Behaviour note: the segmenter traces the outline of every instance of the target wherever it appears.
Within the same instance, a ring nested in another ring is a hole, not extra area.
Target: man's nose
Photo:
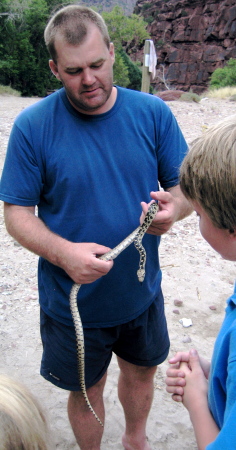
[[[92,85],[94,83],[95,79],[93,72],[90,68],[86,68],[83,72],[83,84],[88,85]]]

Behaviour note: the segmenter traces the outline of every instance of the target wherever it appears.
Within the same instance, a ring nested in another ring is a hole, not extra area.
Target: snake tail
[[[82,394],[88,407],[93,414],[96,419],[100,424],[103,428],[103,424],[92,407],[87,395],[85,383],[85,374],[84,357],[85,353],[84,346],[84,341],[83,328],[77,305],[77,296],[80,286],[81,285],[75,284],[72,287],[70,295],[70,300],[71,312],[75,329],[76,337],[77,348],[78,360],[78,368],[80,385]]]

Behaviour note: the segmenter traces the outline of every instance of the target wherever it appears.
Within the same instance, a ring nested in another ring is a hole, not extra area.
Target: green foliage
[[[190,92],[183,93],[180,98],[180,100],[188,102],[194,102],[199,103],[200,99],[200,98],[197,94],[190,91]]]
[[[48,53],[44,44],[43,35],[44,30],[49,14],[49,9],[46,0],[20,0],[16,1],[4,0],[0,6],[0,84],[8,85],[17,90],[21,91],[22,95],[32,96],[34,95],[41,96],[45,95],[46,89],[55,87],[55,82],[51,75],[48,65]]]
[[[152,23],[154,19],[153,20],[153,16],[147,16],[145,19],[145,20],[147,24],[151,24]]]
[[[218,88],[232,86],[236,86],[236,59],[231,58],[226,64],[224,68],[219,68],[215,70],[211,76],[210,81],[210,88]]]
[[[127,88],[140,91],[141,89],[142,77],[142,73],[137,64],[134,63],[125,52],[123,49],[120,52],[120,54],[128,71],[128,74],[129,82],[126,86]]]
[[[47,91],[61,87],[61,83],[52,75],[48,65],[49,56],[45,45],[43,36],[45,27],[49,17],[52,11],[66,4],[60,0],[1,0],[0,5],[0,84],[11,87],[21,92],[23,96],[44,96]],[[149,37],[144,19],[134,14],[130,16],[125,16],[122,9],[116,5],[111,12],[103,12],[102,14],[108,26],[111,39],[115,46],[116,54],[116,60],[114,68],[114,78],[116,83],[122,86],[138,86],[138,82],[133,80],[138,74],[134,75],[137,70],[131,60],[122,53],[121,54],[122,47],[131,42],[138,45]],[[72,4],[75,0],[69,2]]]
[[[13,96],[20,97],[21,95],[21,93],[20,92],[15,90],[8,86],[0,85],[0,95]]]
[[[142,10],[143,12],[149,9],[152,5],[152,3],[147,2],[149,3],[144,3],[142,7]]]
[[[146,30],[146,24],[142,17],[133,14],[130,16],[125,16],[123,10],[119,6],[115,6],[111,12],[103,12],[102,16],[105,21],[107,25],[111,40],[114,43],[115,49],[119,50],[122,46],[122,44],[126,43],[133,42],[137,45],[141,43],[146,39],[149,39],[150,36]]]
[[[130,82],[129,78],[128,69],[119,51],[117,51],[116,54],[115,62],[114,67],[114,83],[118,85],[123,87],[127,87]]]
[[[103,12],[102,15],[107,25],[110,37],[115,47],[116,55],[114,67],[114,82],[123,87],[127,87],[131,89],[140,90],[141,88],[141,81],[142,75],[140,70],[136,64],[134,64],[124,50],[122,45],[132,42],[138,45],[150,37],[146,30],[146,23],[142,18],[133,14],[130,16],[125,16],[123,11],[119,6],[115,6],[111,12]]]

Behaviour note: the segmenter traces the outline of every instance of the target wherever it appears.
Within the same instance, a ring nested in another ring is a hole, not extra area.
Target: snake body
[[[150,206],[146,215],[143,223],[138,227],[119,244],[111,250],[98,258],[106,261],[113,260],[125,249],[133,242],[140,254],[139,268],[137,272],[138,279],[140,282],[144,282],[145,274],[146,252],[142,244],[143,237],[153,220],[159,208],[157,203],[153,202]],[[84,342],[83,327],[78,308],[77,301],[77,297],[81,284],[74,283],[71,289],[69,300],[71,312],[75,329],[77,349],[78,368],[79,380],[82,394],[88,407],[91,411],[102,427],[103,424],[93,409],[88,398],[85,385]]]

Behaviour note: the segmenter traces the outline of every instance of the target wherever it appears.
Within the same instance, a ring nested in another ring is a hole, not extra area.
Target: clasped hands
[[[210,363],[205,359],[199,356],[196,350],[193,349],[188,352],[179,352],[168,361],[172,366],[167,369],[166,376],[166,391],[171,394],[174,401],[183,403],[186,408],[190,411],[192,407],[202,399],[204,402],[207,400],[208,380],[210,369]]]

